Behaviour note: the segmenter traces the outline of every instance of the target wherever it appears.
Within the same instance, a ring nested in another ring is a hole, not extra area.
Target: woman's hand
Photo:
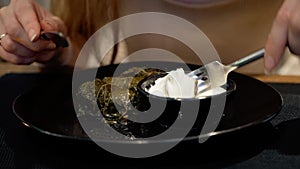
[[[49,12],[40,6],[33,0],[11,0],[9,5],[0,9],[0,35],[2,35],[0,42],[1,43],[0,50],[0,57],[5,60],[12,63],[17,64],[30,64],[36,61],[36,62],[45,63],[51,60],[57,51],[58,49],[53,42],[40,39],[41,30],[48,31],[57,31],[62,32],[66,35],[66,28],[62,20],[54,16]]]
[[[265,56],[265,66],[266,70],[270,72],[273,69],[278,65],[284,53],[286,47],[289,47],[290,51],[296,55],[300,55],[300,0],[285,0],[283,4],[278,12],[277,16],[275,19],[265,47],[266,51]]]

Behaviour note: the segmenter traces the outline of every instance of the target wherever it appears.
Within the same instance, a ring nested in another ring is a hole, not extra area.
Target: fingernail
[[[55,43],[51,43],[47,46],[48,47],[46,48],[51,50],[56,48],[56,44]]]
[[[30,29],[29,32],[30,41],[33,42],[36,40],[37,35],[33,29]]]
[[[265,56],[265,67],[268,72],[269,72],[275,67],[275,63],[274,59],[270,56]]]

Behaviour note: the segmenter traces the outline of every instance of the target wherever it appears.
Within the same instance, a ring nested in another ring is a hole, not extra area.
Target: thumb
[[[41,27],[42,30],[45,31],[54,31],[61,32],[66,35],[67,34],[67,30],[65,25],[63,21],[59,18],[55,16],[50,16],[52,17],[44,18],[44,19],[40,21]]]

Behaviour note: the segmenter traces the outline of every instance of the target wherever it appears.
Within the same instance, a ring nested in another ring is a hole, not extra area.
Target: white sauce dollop
[[[162,97],[177,98],[201,98],[209,96],[215,95],[226,92],[226,90],[220,87],[215,88],[213,89],[207,90],[204,92],[198,92],[197,84],[199,84],[204,81],[200,80],[198,80],[198,81],[192,78],[187,75],[186,74],[182,68],[179,68],[179,69],[171,71],[165,76],[161,78],[158,78],[155,82],[155,84],[148,89],[147,90],[150,94]]]

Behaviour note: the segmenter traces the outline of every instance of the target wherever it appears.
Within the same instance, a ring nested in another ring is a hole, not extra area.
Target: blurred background
[[[290,54],[288,50],[285,55],[285,57],[282,61],[281,66],[277,67],[279,68],[273,72],[274,74],[287,75],[300,75],[300,60],[297,56]],[[258,68],[263,68],[262,63],[263,65],[262,60],[261,61],[245,67],[245,69],[242,68],[238,70],[239,72],[249,74],[258,74],[263,73],[263,70],[259,70]],[[121,4],[124,3],[123,6],[129,5],[128,9],[132,10],[134,12],[142,12],[138,10],[145,10],[147,6],[150,6],[147,8],[151,8],[151,5],[145,5],[145,4],[150,3],[155,3],[152,1],[146,1],[140,2],[142,1],[136,1],[138,2],[134,4],[137,4],[136,11],[135,11],[131,9],[132,5],[128,2],[132,2],[136,0],[130,0],[132,1],[128,1],[125,3],[124,1],[120,1]],[[36,0],[36,3],[37,2],[46,8],[49,8],[49,5],[51,0]],[[1,7],[8,4],[10,0],[0,0],[0,7]],[[179,8],[175,6],[171,9],[175,8],[173,9],[177,11],[180,10],[184,10],[181,8]],[[258,12],[256,10],[256,13],[252,13],[255,15],[254,18],[259,18],[259,15],[258,17],[256,16]],[[251,39],[247,40],[249,44],[255,44],[249,40]],[[124,13],[124,15],[128,14],[128,12],[120,11]],[[133,43],[137,45],[141,44],[144,44],[144,42],[142,43]],[[225,59],[221,59],[223,60],[225,64],[227,64]],[[188,14],[188,12],[183,11],[184,14]],[[7,69],[2,66],[0,69]],[[241,4],[247,5],[247,3],[245,2]],[[230,53],[227,55],[232,56],[233,54]],[[0,62],[4,62],[0,57]],[[192,18],[195,18],[194,14],[193,16],[192,14]],[[242,5],[241,7],[245,8],[246,7]],[[219,40],[219,37],[214,38]],[[192,11],[194,11],[190,9],[186,10]],[[172,13],[172,11],[165,11]],[[227,54],[222,53],[222,55],[226,55]],[[256,70],[257,68],[257,72],[256,72],[252,70]],[[169,4],[168,4],[168,6],[173,6]],[[243,57],[246,54],[242,54]],[[232,61],[227,61],[230,62]]]
[[[48,8],[49,6],[49,1],[51,0],[37,0],[35,1],[42,5]],[[0,5],[1,7],[8,4],[9,2],[9,0],[1,0],[0,3]]]

